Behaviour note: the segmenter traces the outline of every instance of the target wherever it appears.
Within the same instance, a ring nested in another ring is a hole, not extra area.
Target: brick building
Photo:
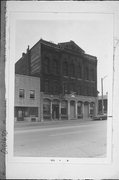
[[[83,49],[80,48],[76,43],[72,41],[61,43],[56,44],[40,39],[30,50],[28,46],[27,53],[23,53],[21,58],[16,62],[15,67],[15,73],[21,75],[25,75],[31,77],[35,77],[39,78],[40,87],[39,94],[39,119],[40,121],[48,119],[50,120],[55,119],[75,119],[79,118],[88,119],[97,113],[97,58],[94,56],[86,54]]]

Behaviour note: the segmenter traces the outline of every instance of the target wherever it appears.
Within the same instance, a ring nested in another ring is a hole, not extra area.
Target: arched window
[[[59,90],[59,85],[58,81],[54,80],[54,84],[53,88],[54,90],[54,94],[58,94]]]
[[[53,60],[53,70],[54,74],[57,74],[58,72],[58,64],[57,60]]]
[[[44,92],[47,93],[49,92],[49,82],[47,78],[45,81],[44,79]]]
[[[75,66],[72,62],[72,64],[70,64],[70,74],[73,78],[75,75]]]
[[[92,102],[90,104],[90,116],[93,116],[94,114],[94,110],[95,104],[96,103]]]
[[[95,78],[95,74],[94,69],[91,69],[91,80],[93,80],[94,82]]]
[[[63,74],[67,76],[68,74],[68,64],[69,63],[65,62],[63,64]]]
[[[86,67],[85,72],[85,77],[87,81],[89,78],[89,69],[90,68]]]
[[[61,114],[63,115],[67,115],[68,113],[68,102],[66,100],[62,100],[64,101],[61,101]]]
[[[78,66],[78,77],[81,78],[82,78],[82,69],[80,63]]]
[[[45,58],[44,61],[44,71],[45,73],[49,73],[49,58]]]
[[[82,102],[80,101],[78,101],[77,106],[77,114],[80,115],[82,114]]]
[[[50,115],[51,101],[48,99],[44,99],[43,102],[43,115]]]

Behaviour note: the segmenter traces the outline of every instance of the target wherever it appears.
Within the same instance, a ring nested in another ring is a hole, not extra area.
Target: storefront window
[[[61,104],[61,114],[63,115],[67,115],[67,111],[68,107],[67,101],[62,101]]]
[[[50,100],[46,99],[44,100],[43,109],[43,114],[46,115],[50,115]]]
[[[77,114],[80,115],[82,114],[82,102],[78,102],[77,105]]]
[[[94,103],[92,103],[94,102],[90,103],[90,115],[93,115],[94,113]]]

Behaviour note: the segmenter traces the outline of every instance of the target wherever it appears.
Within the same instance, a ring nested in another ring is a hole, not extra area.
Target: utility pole
[[[103,103],[104,105],[103,98],[103,78],[101,78],[101,87],[102,99],[102,114],[104,114]]]
[[[119,39],[114,39],[114,43],[113,52],[113,89],[114,87],[114,79],[115,65],[115,52],[117,47],[119,43]]]

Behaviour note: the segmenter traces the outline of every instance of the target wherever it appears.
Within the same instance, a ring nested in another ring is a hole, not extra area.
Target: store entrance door
[[[59,119],[59,105],[55,104],[53,104],[52,107],[52,119]]]
[[[75,119],[75,101],[71,101],[70,104],[70,119]]]
[[[89,117],[89,104],[88,103],[84,103],[84,120],[87,120]]]
[[[18,122],[19,121],[24,121],[24,113],[22,109],[19,109],[17,115]]]

